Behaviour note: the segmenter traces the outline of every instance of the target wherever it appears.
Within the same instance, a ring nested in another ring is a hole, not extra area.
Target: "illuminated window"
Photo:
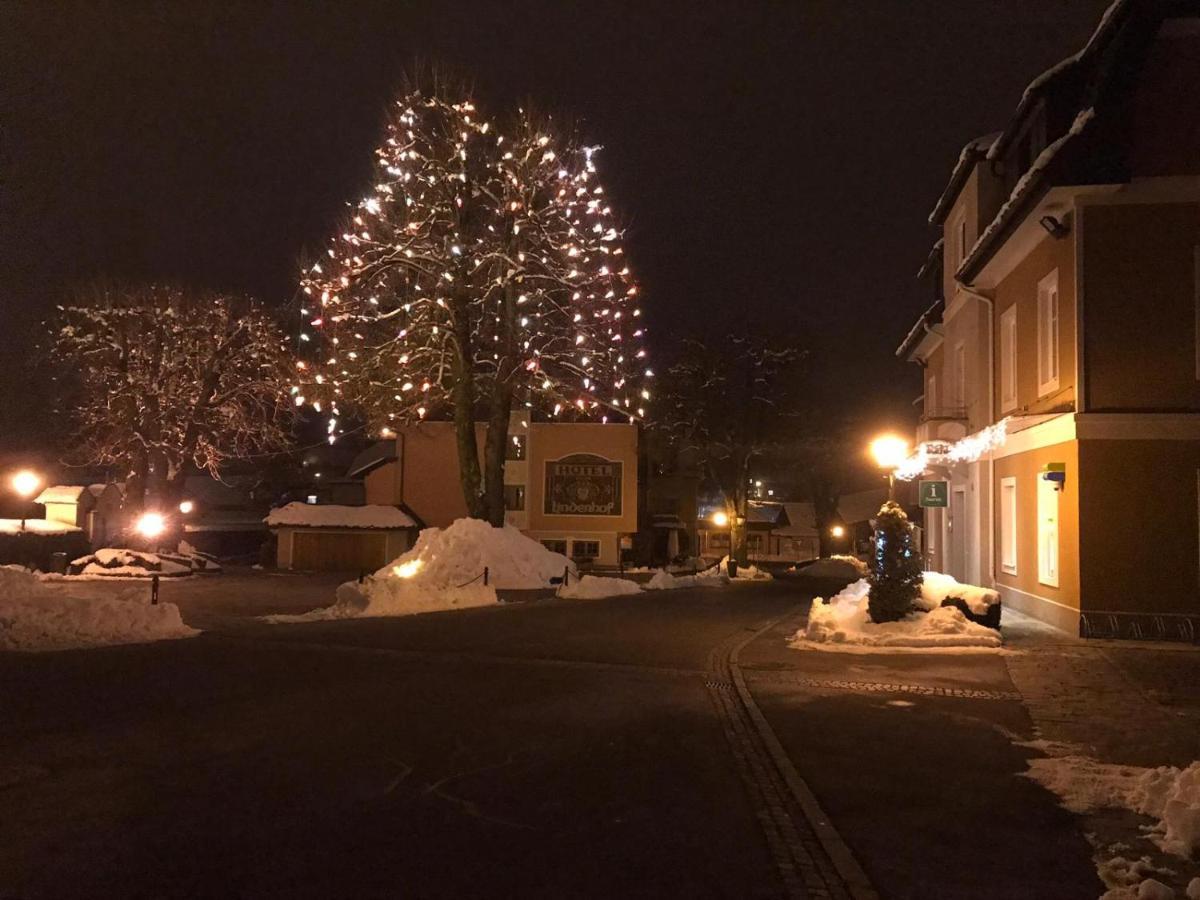
[[[1038,579],[1041,584],[1055,587],[1059,586],[1059,491],[1054,482],[1038,478]]]
[[[1017,486],[1015,477],[1006,477],[1001,479],[1000,501],[1000,554],[1002,571],[1013,575],[1017,574]]]
[[[1059,386],[1059,296],[1058,273],[1056,269],[1038,283],[1038,392],[1040,398],[1057,390]]]

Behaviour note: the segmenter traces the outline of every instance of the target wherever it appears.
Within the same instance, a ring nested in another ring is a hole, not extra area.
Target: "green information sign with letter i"
[[[919,481],[919,506],[923,508],[944,508],[948,506],[948,481],[926,481]]]

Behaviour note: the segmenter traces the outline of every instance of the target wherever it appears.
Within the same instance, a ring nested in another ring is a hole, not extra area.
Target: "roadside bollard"
[[[157,574],[153,574],[151,581],[151,605],[158,605],[159,599],[160,576]]]
[[[365,577],[365,570],[361,569],[360,570],[357,581],[358,584],[363,584]]]
[[[489,583],[489,567],[485,566],[483,573],[483,585],[488,587]]]
[[[564,567],[563,586],[567,586],[569,583],[569,565],[568,567]]]

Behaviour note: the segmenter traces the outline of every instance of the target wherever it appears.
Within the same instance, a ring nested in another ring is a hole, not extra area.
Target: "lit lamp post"
[[[888,475],[889,489],[888,499],[893,502],[895,498],[894,486],[895,478],[895,471],[908,456],[909,448],[908,442],[896,435],[885,435],[877,438],[871,443],[870,448],[871,453],[879,467],[886,470]]]
[[[830,529],[830,534],[832,538],[840,544],[846,533],[844,526],[840,524],[835,524]]]
[[[36,494],[42,483],[42,479],[35,473],[29,470],[20,470],[12,477],[11,484],[14,491],[26,504]],[[26,529],[26,511],[23,507],[20,529],[23,533]]]
[[[727,566],[730,576],[734,578],[736,571],[736,564],[733,553],[734,549],[734,518],[723,511],[718,510],[712,514],[711,518],[714,525],[719,528],[729,527],[729,549]]]
[[[165,517],[157,512],[146,512],[139,517],[136,523],[136,529],[149,543],[153,548],[157,550],[157,539],[165,532],[167,523]]]

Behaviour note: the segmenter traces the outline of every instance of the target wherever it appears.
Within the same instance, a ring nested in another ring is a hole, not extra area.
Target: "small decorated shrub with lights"
[[[911,611],[914,601],[921,594],[922,568],[920,556],[913,546],[913,528],[902,508],[890,499],[881,508],[877,516],[876,544],[869,580],[868,608],[871,620],[877,623],[901,620]]]

